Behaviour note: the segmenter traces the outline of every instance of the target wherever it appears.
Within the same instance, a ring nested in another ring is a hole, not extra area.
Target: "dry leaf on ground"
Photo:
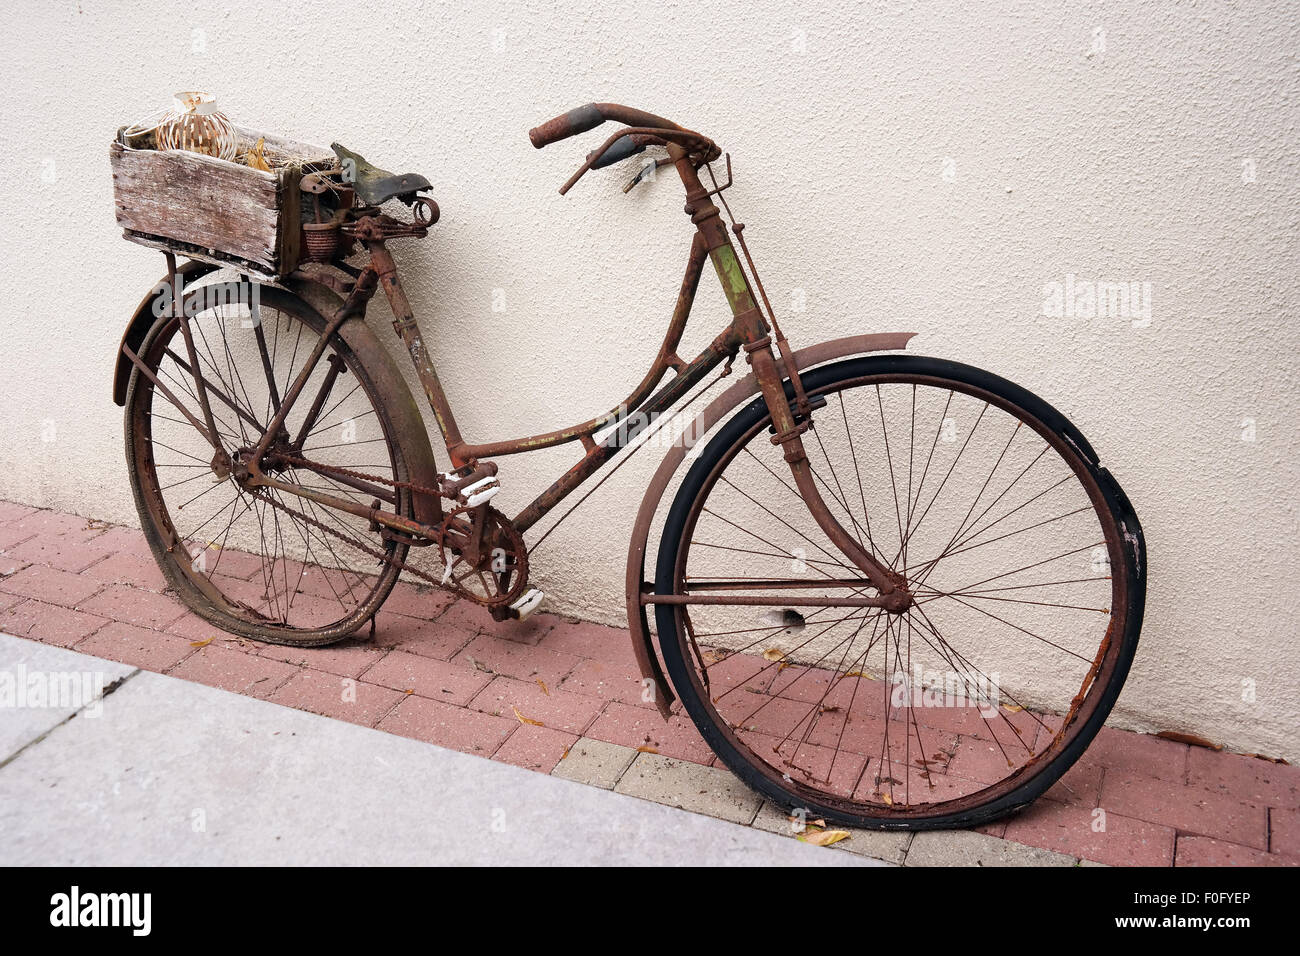
[[[520,723],[538,726],[545,726],[543,722],[525,717],[520,712],[517,707],[512,707],[514,714]]]
[[[850,832],[843,830],[811,830],[797,836],[800,841],[818,846],[829,846],[842,840],[850,838]]]

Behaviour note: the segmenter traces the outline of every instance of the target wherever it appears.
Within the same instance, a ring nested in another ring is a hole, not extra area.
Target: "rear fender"
[[[113,386],[113,402],[119,406],[124,406],[127,387],[133,365],[122,350],[123,345],[137,353],[154,321],[161,313],[161,305],[156,309],[170,278],[165,274],[140,302],[128,323],[115,358]],[[342,301],[339,291],[324,280],[298,273],[277,283],[261,277],[250,280],[292,291],[326,314],[318,295],[324,292],[332,307],[336,308]],[[213,263],[196,260],[187,260],[176,268],[184,286],[191,286],[199,280],[223,267]]]
[[[146,335],[161,311],[155,311],[155,303],[159,301],[168,284],[169,276],[165,274],[140,302],[128,323],[116,354],[113,385],[113,400],[119,407],[124,405],[132,364],[123,351],[123,345],[138,353]],[[188,260],[178,266],[176,271],[186,285],[218,270],[217,265],[196,260]]]

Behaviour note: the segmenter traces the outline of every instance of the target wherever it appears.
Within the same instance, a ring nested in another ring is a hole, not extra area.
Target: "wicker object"
[[[164,150],[184,150],[231,161],[235,160],[238,142],[234,128],[226,116],[217,109],[215,98],[209,94],[190,91],[175,94],[173,107],[158,125],[155,136],[158,149]]]

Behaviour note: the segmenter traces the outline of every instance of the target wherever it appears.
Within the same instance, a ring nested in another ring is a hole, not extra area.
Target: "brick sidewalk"
[[[497,624],[478,606],[401,582],[378,615],[375,642],[350,641],[322,649],[292,649],[238,639],[217,631],[164,592],[164,582],[139,531],[0,501],[0,631],[467,752],[778,832],[790,830],[784,813],[762,801],[716,762],[688,718],[679,714],[666,723],[641,697],[641,684],[626,631],[539,614],[524,624]],[[1022,814],[970,833],[921,835],[855,832],[840,848],[908,864],[1097,862],[1114,865],[1300,865],[1300,768],[1106,728],[1079,762],[1051,791]],[[1105,830],[1095,832],[1096,808],[1104,809]]]

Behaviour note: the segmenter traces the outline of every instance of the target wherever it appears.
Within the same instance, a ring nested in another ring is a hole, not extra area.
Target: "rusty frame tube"
[[[676,376],[638,409],[639,416],[624,436],[612,435],[603,443],[592,445],[581,460],[520,512],[511,522],[521,534],[532,526],[619,451],[632,443],[656,416],[668,410],[687,395],[708,373],[736,350],[738,342],[729,328],[679,372]]]
[[[810,597],[788,596],[782,598],[745,595],[667,595],[647,593],[641,599],[644,604],[664,604],[681,606],[692,605],[710,605],[776,607],[801,606],[826,607],[877,608],[886,606],[886,599],[874,597]]]
[[[384,289],[394,316],[394,328],[408,350],[440,428],[454,470],[472,466],[479,457],[520,453],[580,440],[586,448],[585,456],[517,515],[512,522],[518,531],[525,532],[640,433],[648,419],[644,417],[623,442],[616,437],[598,444],[591,438],[596,430],[623,422],[636,412],[655,414],[668,410],[722,360],[744,347],[799,491],[816,522],[833,542],[868,577],[891,608],[898,603],[899,580],[864,550],[833,516],[816,487],[801,443],[801,429],[785,396],[778,358],[773,354],[769,327],[758,307],[718,210],[701,180],[689,149],[670,142],[667,151],[687,190],[686,210],[697,228],[677,304],[662,346],[642,382],[618,409],[575,426],[525,438],[475,445],[465,443],[381,231],[358,232],[371,258],[332,324],[340,323],[350,312],[363,311],[376,283]],[[717,273],[734,317],[725,331],[691,363],[685,365],[675,352],[690,312],[706,254]],[[270,482],[256,466],[321,355],[313,353],[254,452],[254,482]],[[649,394],[670,367],[678,374],[654,395]],[[282,490],[302,494],[283,482],[275,482]],[[381,523],[399,527],[392,518],[378,517]]]
[[[250,456],[251,474],[255,484],[262,483],[265,478],[260,469],[259,463],[267,451],[274,437],[283,426],[290,411],[300,395],[312,373],[328,348],[330,339],[351,316],[364,313],[365,305],[374,293],[376,285],[375,270],[372,263],[358,278],[354,288],[345,301],[328,321],[317,342],[265,430]]]
[[[330,508],[348,513],[409,535],[421,537],[435,537],[440,529],[437,525],[430,525],[379,509],[372,508],[357,502],[307,488],[295,483],[284,482],[264,474],[254,475],[250,483],[254,488],[267,487],[307,499]]]
[[[770,328],[757,305],[747,277],[731,243],[719,210],[710,199],[712,194],[701,182],[695,163],[688,151],[669,143],[668,152],[686,188],[686,210],[705,241],[734,315],[733,328],[738,331],[776,432],[773,442],[782,446],[784,456],[806,507],[824,533],[872,582],[886,600],[890,610],[899,611],[907,606],[911,598],[900,576],[890,571],[858,542],[832,514],[816,485],[800,436],[812,423],[807,416],[798,422],[785,394],[773,349]],[[797,395],[801,392],[796,369],[791,373]]]
[[[639,385],[617,406],[604,414],[577,425],[549,432],[517,439],[462,445],[463,454],[470,459],[518,454],[579,440],[605,428],[615,425],[639,410],[650,397],[666,372],[672,369],[680,372],[687,365],[677,354],[677,349],[687,324],[707,254],[698,235],[693,243],[678,297],[667,332],[651,367]]]

